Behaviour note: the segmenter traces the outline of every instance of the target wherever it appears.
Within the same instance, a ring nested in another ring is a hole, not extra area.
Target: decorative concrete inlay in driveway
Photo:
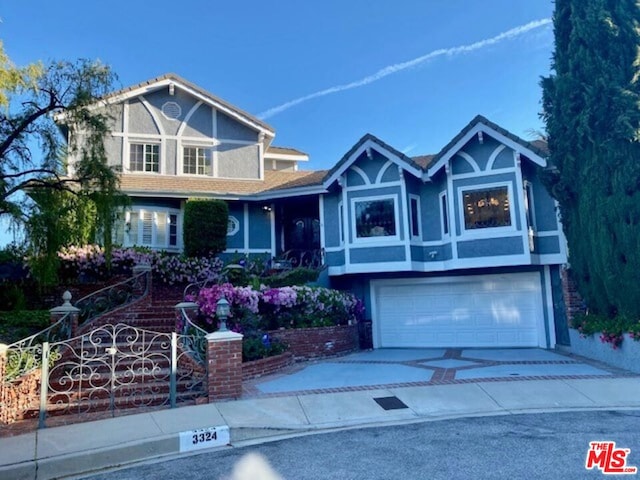
[[[257,389],[265,393],[269,393],[329,389],[348,387],[361,387],[365,386],[417,382],[428,382],[431,378],[433,371],[425,369],[420,369],[400,364],[365,364],[351,363],[347,364],[327,362],[311,365],[297,372],[269,381],[257,384]]]
[[[464,360],[452,359],[443,359],[439,360],[433,360],[420,363],[423,365],[433,367],[449,369],[462,367],[475,366],[480,365],[476,362],[473,362]]]
[[[373,351],[361,352],[315,363],[299,364],[279,373],[244,383],[244,393],[249,396],[277,396],[294,393],[303,394],[338,392],[414,386],[427,386],[488,381],[502,381],[548,379],[572,379],[627,375],[619,370],[617,374],[600,364],[585,363],[570,356],[534,348],[492,349],[378,349]]]

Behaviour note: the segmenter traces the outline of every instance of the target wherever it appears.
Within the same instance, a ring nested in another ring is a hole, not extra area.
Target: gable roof
[[[372,134],[367,133],[347,152],[327,174],[323,182],[326,188],[335,181],[359,158],[362,153],[371,148],[379,152],[416,176],[420,177],[422,173],[422,167],[411,158],[387,144]]]
[[[299,150],[289,147],[285,147],[269,146],[265,152],[265,158],[280,160],[299,161],[309,161],[309,155]]]
[[[166,74],[153,78],[108,94],[103,100],[116,103],[157,90],[165,86],[172,84],[192,94],[208,104],[245,124],[254,128],[271,137],[275,137],[275,130],[269,125],[256,117],[218,97],[174,73],[166,73]]]
[[[538,145],[523,139],[494,123],[481,115],[477,115],[437,154],[433,158],[427,170],[427,177],[431,177],[446,164],[446,162],[458,152],[474,135],[480,131],[484,132],[517,151],[523,153],[535,163],[541,166],[546,166],[546,152]]]

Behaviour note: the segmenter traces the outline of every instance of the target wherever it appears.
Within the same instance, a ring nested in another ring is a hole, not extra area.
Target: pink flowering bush
[[[364,312],[363,302],[350,293],[318,287],[297,286],[276,288],[262,287],[258,290],[250,286],[238,287],[226,283],[201,290],[196,300],[206,323],[210,326],[218,324],[215,313],[218,300],[223,297],[229,302],[231,311],[228,323],[236,331],[244,333],[249,330],[257,330],[262,331],[283,328],[294,328],[342,325],[362,320]]]
[[[137,248],[115,248],[112,253],[112,263],[110,273],[106,267],[106,261],[103,248],[96,245],[89,245],[81,247],[70,247],[62,249],[58,254],[61,263],[60,272],[60,278],[67,281],[88,280],[98,280],[107,278],[111,274],[131,274],[133,265],[145,263],[151,266],[154,279],[169,285],[191,283],[207,279],[214,280],[219,278],[223,263],[218,259],[213,259],[204,257],[192,258]]]

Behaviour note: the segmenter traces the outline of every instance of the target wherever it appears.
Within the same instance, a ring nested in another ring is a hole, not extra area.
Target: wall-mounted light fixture
[[[272,210],[271,206],[267,205],[264,205],[262,208],[265,213],[268,213],[272,211]]]

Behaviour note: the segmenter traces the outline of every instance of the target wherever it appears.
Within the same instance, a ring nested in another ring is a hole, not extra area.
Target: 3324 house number
[[[185,452],[195,450],[224,446],[230,444],[230,439],[229,428],[226,424],[221,426],[210,427],[187,431],[184,431],[179,434],[180,448],[180,452]]]
[[[192,442],[195,446],[199,443],[206,442],[211,442],[217,440],[217,432],[215,431],[209,431],[205,432],[192,434]]]

